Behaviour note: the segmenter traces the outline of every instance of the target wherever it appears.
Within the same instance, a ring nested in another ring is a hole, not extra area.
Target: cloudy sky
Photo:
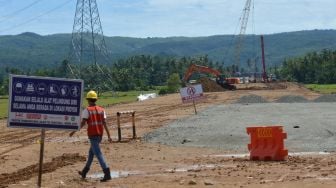
[[[105,35],[110,36],[149,37],[190,36],[203,36],[227,34],[239,34],[239,22],[246,0],[97,0],[99,10],[104,33]],[[322,29],[336,29],[336,0],[254,0],[249,19],[249,23],[246,32],[250,34],[266,34],[301,30]],[[44,35],[58,33],[71,33],[76,5],[76,0],[0,0],[0,35],[11,34],[17,34],[28,31]]]

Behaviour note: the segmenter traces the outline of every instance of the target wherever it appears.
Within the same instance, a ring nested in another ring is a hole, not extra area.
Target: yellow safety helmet
[[[92,90],[90,90],[87,94],[86,99],[98,99],[98,96],[96,92]]]

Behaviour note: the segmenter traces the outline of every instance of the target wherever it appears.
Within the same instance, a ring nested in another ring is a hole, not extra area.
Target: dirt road
[[[103,151],[112,171],[113,180],[106,183],[100,183],[99,179],[102,175],[97,160],[93,165],[87,180],[82,181],[76,171],[82,169],[89,145],[87,141],[85,130],[82,130],[72,138],[68,138],[68,132],[62,131],[47,131],[45,149],[45,162],[43,178],[43,187],[118,187],[122,188],[137,187],[218,187],[336,187],[336,154],[325,153],[318,155],[311,153],[295,156],[290,156],[286,162],[261,162],[249,161],[247,156],[233,155],[230,150],[192,147],[176,147],[163,145],[156,143],[148,143],[141,140],[143,135],[160,127],[166,126],[170,122],[184,117],[193,116],[194,110],[192,104],[181,104],[179,93],[145,101],[112,106],[107,109],[109,125],[112,129],[113,139],[117,141],[116,120],[116,111],[136,110],[137,140],[130,140],[132,134],[130,117],[122,118],[122,130],[123,142],[108,144],[105,137],[102,146]],[[22,129],[6,129],[5,121],[1,121],[0,144],[0,187],[35,187],[37,180],[37,166],[39,154],[39,131]],[[299,95],[311,100],[319,96],[319,95],[295,84],[288,83],[286,88],[261,90],[259,89],[206,93],[207,100],[197,104],[197,110],[201,111],[212,105],[232,103],[242,96],[254,94],[262,97],[270,101],[274,101],[285,95]]]

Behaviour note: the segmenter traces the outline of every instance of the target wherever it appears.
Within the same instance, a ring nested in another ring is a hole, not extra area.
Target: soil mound
[[[272,82],[274,83],[266,83],[267,88],[273,90],[282,89],[286,89],[287,87],[288,86],[284,83]]]
[[[198,81],[201,85],[202,83],[203,91],[206,92],[218,92],[226,90],[215,82],[217,81],[215,81],[205,77],[198,79]]]

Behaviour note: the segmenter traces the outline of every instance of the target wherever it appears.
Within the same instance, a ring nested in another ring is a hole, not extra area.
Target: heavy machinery
[[[193,73],[197,72],[200,73],[206,73],[214,75],[216,78],[216,83],[223,87],[223,88],[231,90],[235,90],[236,88],[236,86],[231,83],[235,81],[231,79],[230,80],[230,81],[222,74],[217,70],[204,66],[193,64],[191,64],[185,73],[183,80],[184,82],[188,82]]]
[[[251,6],[252,3],[252,9],[254,6],[254,1],[252,0],[246,0],[246,1],[242,14],[240,18],[240,29],[239,36],[238,34],[235,43],[235,65],[239,68],[240,68],[241,54],[241,52],[246,31],[249,17]],[[234,73],[239,75],[240,73]],[[239,70],[237,71],[239,72]]]

